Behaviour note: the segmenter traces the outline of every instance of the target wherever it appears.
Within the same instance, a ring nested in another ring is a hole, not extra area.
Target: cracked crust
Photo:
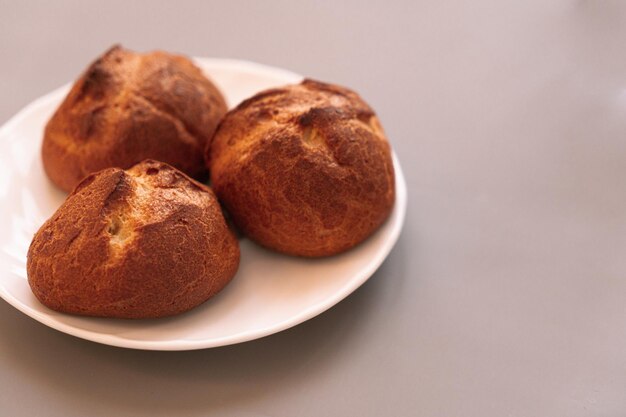
[[[225,222],[220,206],[211,190],[167,164],[147,160],[126,171],[116,168],[109,168],[86,177],[55,213],[37,232],[29,249],[27,261],[28,280],[34,294],[44,305],[61,312],[92,316],[124,318],[151,318],[168,316],[184,312],[202,303],[223,288],[236,273],[239,262],[239,247],[236,238]]]
[[[94,62],[78,80],[46,126],[42,148],[42,157],[46,173],[55,184],[69,192],[88,174],[110,167],[128,168],[146,158],[156,159],[169,163],[192,177],[201,181],[208,176],[203,160],[203,151],[227,109],[224,99],[218,90],[189,59],[159,51],[141,54],[114,46]]]
[[[252,239],[265,246],[289,254],[312,257],[331,255],[347,250],[371,235],[389,215],[395,201],[394,174],[390,147],[375,113],[356,93],[343,87],[305,79],[301,84],[264,91],[246,100],[225,116],[206,152],[213,188],[239,228]]]

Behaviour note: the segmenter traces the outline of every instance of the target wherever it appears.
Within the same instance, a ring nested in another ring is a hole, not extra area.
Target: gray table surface
[[[116,41],[140,51],[158,48],[194,55],[249,59],[350,86],[360,92],[378,112],[404,168],[409,190],[409,207],[405,228],[393,252],[372,279],[339,305],[302,325],[264,339],[228,347],[188,352],[151,352],[120,349],[81,340],[45,327],[0,300],[0,416],[340,416],[626,416],[626,2],[585,0],[346,2],[258,2],[0,1],[0,121],[4,122],[31,100],[72,79],[97,55]]]

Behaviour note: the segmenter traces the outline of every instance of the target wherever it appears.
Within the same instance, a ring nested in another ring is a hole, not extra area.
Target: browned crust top
[[[42,303],[55,310],[84,315],[129,318],[162,317],[180,313],[198,305],[223,288],[235,274],[239,261],[239,247],[236,239],[226,224],[219,205],[212,191],[169,165],[154,161],[145,161],[126,171],[113,167],[90,175],[81,182],[57,211],[37,232],[29,249],[27,267],[29,282],[35,295]]]
[[[352,247],[367,237],[388,217],[395,199],[394,176],[390,147],[375,113],[355,92],[343,87],[306,79],[301,84],[266,90],[244,101],[228,113],[220,125],[206,156],[211,172],[212,187],[231,214],[236,224],[253,239],[264,245],[287,253],[305,256],[322,256],[337,253]]]
[[[195,178],[203,180],[207,173],[202,160],[202,153],[227,109],[224,99],[219,91],[188,58],[159,51],[140,54],[115,45],[92,63],[78,80],[46,126],[42,151],[44,166],[51,180],[68,192],[85,176],[92,172],[111,167],[127,168],[147,158],[168,162]]]

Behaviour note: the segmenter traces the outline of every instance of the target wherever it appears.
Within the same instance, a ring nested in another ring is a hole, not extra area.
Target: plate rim
[[[151,341],[126,339],[113,334],[107,334],[84,329],[65,323],[54,320],[52,315],[42,313],[30,308],[6,290],[4,286],[0,286],[0,297],[23,314],[57,331],[82,339],[111,346],[141,350],[164,351],[181,351],[205,349],[242,343],[262,338],[289,329],[323,313],[343,300],[363,285],[378,269],[388,256],[398,240],[405,221],[407,206],[407,190],[406,181],[396,154],[392,149],[392,157],[395,173],[395,198],[394,207],[386,223],[395,219],[386,238],[374,257],[367,262],[341,289],[322,301],[312,305],[302,312],[270,326],[216,338],[195,340]],[[10,136],[10,132],[31,113],[57,99],[59,95],[66,94],[72,83],[69,82],[31,101],[0,127],[0,143]],[[193,60],[209,66],[226,66],[251,71],[258,71],[280,77],[305,78],[291,71],[250,61],[224,58],[193,57]]]

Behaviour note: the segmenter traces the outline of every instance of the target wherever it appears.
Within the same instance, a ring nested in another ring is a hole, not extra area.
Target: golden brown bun
[[[230,213],[236,225],[252,239],[265,246],[289,254],[312,257],[331,255],[347,250],[365,239],[380,226],[390,213],[395,199],[394,172],[389,145],[373,110],[355,93],[345,88],[306,79],[300,84],[264,91],[243,102],[225,116],[207,152],[207,161],[210,166],[212,186],[218,197]]]
[[[84,179],[56,212],[37,232],[29,249],[27,261],[28,280],[34,294],[45,305],[57,311],[91,316],[125,318],[147,318],[168,316],[184,312],[202,303],[223,288],[236,273],[239,262],[239,248],[237,240],[227,226],[216,198],[209,188],[193,180],[167,164],[147,160],[126,171],[116,168],[105,169]]]
[[[88,174],[110,167],[128,168],[147,158],[164,161],[199,180],[207,179],[202,153],[227,109],[224,99],[218,90],[189,59],[159,51],[143,54],[135,53],[116,45],[94,62],[76,82],[45,128],[42,150],[44,168],[50,179],[64,191],[70,191]]]

